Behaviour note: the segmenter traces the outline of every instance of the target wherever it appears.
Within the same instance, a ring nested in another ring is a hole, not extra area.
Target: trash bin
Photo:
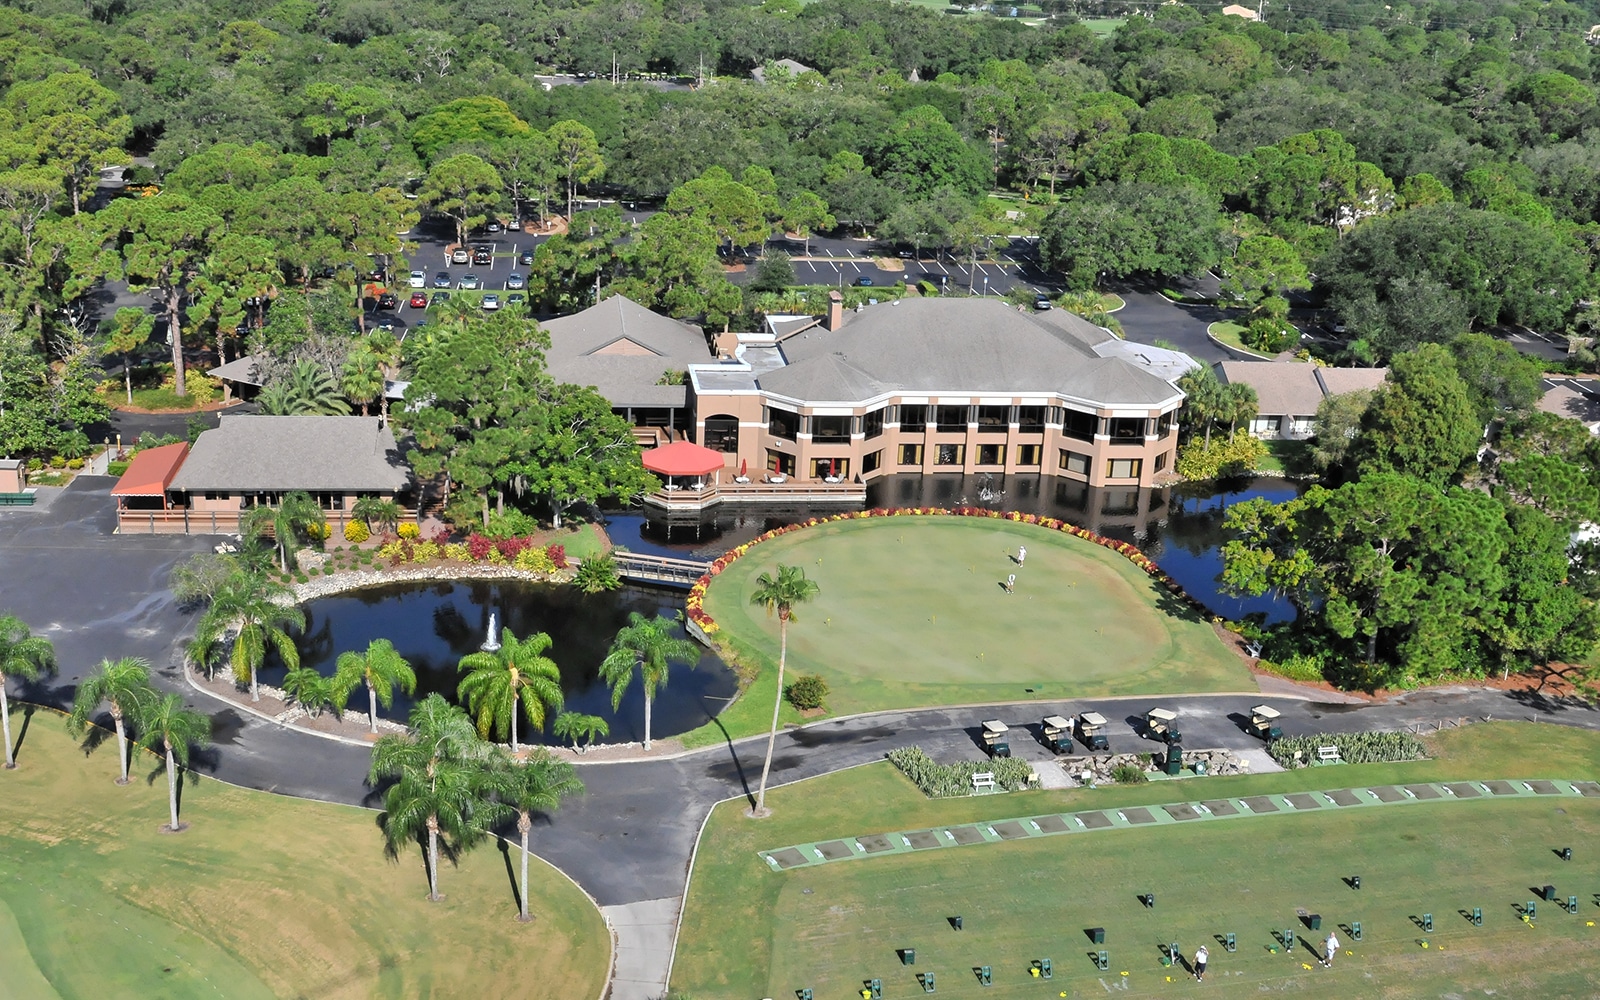
[[[907,966],[914,965],[916,960],[916,952],[914,948],[903,949],[902,958],[903,964]]]
[[[1092,942],[1097,945],[1105,943],[1105,929],[1101,927],[1090,928],[1090,934]]]
[[[1179,775],[1182,770],[1182,764],[1181,759],[1169,757],[1167,762],[1165,771],[1167,775],[1174,776]]]
[[[1309,928],[1312,930],[1320,930],[1321,926],[1321,918],[1320,914],[1311,914],[1309,917]]]

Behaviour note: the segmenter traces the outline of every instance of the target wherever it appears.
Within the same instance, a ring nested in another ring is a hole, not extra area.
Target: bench
[[[1317,753],[1317,758],[1319,762],[1338,762],[1341,758],[1337,746],[1318,746]]]
[[[982,788],[992,789],[996,788],[995,776],[993,772],[979,772],[972,775],[971,780],[974,792]]]
[[[23,493],[0,493],[0,507],[13,506],[32,506],[35,501],[35,494],[31,492]]]

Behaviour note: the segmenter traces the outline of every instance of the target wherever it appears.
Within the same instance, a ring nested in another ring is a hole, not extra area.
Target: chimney
[[[838,291],[829,291],[829,309],[827,321],[827,329],[836,331],[842,327],[844,320],[844,315],[842,294]]]

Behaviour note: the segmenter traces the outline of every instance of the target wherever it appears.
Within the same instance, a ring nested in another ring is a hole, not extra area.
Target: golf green
[[[778,658],[778,623],[749,601],[759,575],[783,564],[800,566],[821,588],[816,598],[800,608],[789,630],[788,670],[821,675],[830,686],[829,710],[842,713],[927,705],[1164,692],[1246,691],[1256,688],[1248,671],[1217,637],[1210,624],[1122,555],[1064,532],[1007,520],[953,516],[900,516],[831,522],[759,543],[712,581],[704,606],[738,656],[770,667]],[[1020,566],[1015,559],[1024,545],[1028,553]]]
[[[757,996],[784,997],[809,987],[818,998],[855,996],[866,979],[881,978],[886,996],[921,995],[917,974],[934,973],[939,994],[993,997],[1080,997],[1117,989],[1140,997],[1195,989],[1230,998],[1288,991],[1318,997],[1595,996],[1600,976],[1590,956],[1600,940],[1600,856],[1588,846],[1600,839],[1600,799],[1586,797],[1437,800],[1402,806],[1294,811],[1200,823],[1178,823],[880,856],[787,871],[773,871],[758,852],[794,842],[842,842],[875,831],[939,830],[950,824],[988,822],[1005,836],[1003,818],[1091,810],[1135,812],[1154,803],[1463,778],[1562,776],[1593,781],[1600,769],[1600,735],[1563,727],[1497,723],[1457,730],[1432,741],[1436,759],[1414,763],[1320,767],[1284,773],[1153,782],[1145,785],[927,800],[885,762],[809,780],[768,793],[774,816],[758,823],[743,817],[743,799],[718,805],[706,827],[689,887],[671,986],[701,1000]],[[1162,946],[1175,942],[1186,960],[1204,943],[1211,954],[1205,983],[1162,963]],[[1534,921],[1522,922],[1521,908],[1547,883],[1580,901],[1577,915],[1539,899]],[[1320,967],[1313,952],[1336,929],[1343,947],[1331,970]],[[1030,962],[1051,958],[1054,976],[1047,985],[1030,976]],[[994,986],[979,988],[974,969],[988,965]],[[1112,964],[1101,972],[1090,957],[1103,947]],[[1088,929],[1105,928],[1104,944],[1092,944]],[[902,964],[900,949],[915,949],[915,965]],[[1296,934],[1288,952],[1274,933]],[[1555,853],[1568,844],[1575,850],[1569,863]],[[1468,919],[1474,906],[1484,913],[1481,927]],[[1345,928],[1362,923],[1360,943]],[[1343,880],[1359,873],[1360,891]],[[1237,952],[1222,944],[1231,932]]]

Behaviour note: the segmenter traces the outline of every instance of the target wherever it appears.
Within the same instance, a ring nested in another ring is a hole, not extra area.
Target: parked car
[[[448,272],[441,271],[434,276],[432,284],[435,289],[447,289],[452,287],[453,282]]]
[[[480,286],[480,282],[478,276],[473,273],[467,273],[461,277],[459,284],[459,288],[465,290],[477,290]]]
[[[519,263],[525,266],[533,264],[534,254],[533,250],[524,250],[519,255]]]
[[[519,273],[512,273],[508,276],[506,285],[507,289],[521,289],[525,288],[525,280],[523,275]]]
[[[874,280],[872,277],[863,275],[857,278],[853,283],[856,287],[870,287],[874,286]]]
[[[419,289],[426,287],[426,275],[424,271],[418,270],[412,270],[409,275],[409,279],[408,283],[410,288]]]
[[[436,292],[432,299],[432,305],[439,306],[451,300],[451,293],[447,291]]]
[[[497,311],[500,307],[500,301],[498,295],[491,293],[484,296],[481,303],[481,307],[483,311]]]
[[[1033,306],[1035,310],[1042,311],[1047,311],[1051,309],[1053,304],[1047,295],[1040,294],[1035,297]]]
[[[502,231],[502,226],[500,222],[495,220],[490,220],[486,226],[486,231],[489,233],[497,233]]]
[[[474,265],[487,266],[492,264],[492,252],[490,248],[484,247],[478,247],[473,250],[472,257],[472,261]]]
[[[451,252],[451,263],[464,264],[471,262],[471,250],[466,247],[458,247]]]
[[[398,298],[393,292],[384,292],[379,295],[377,302],[377,308],[381,310],[392,310],[398,308]]]
[[[525,298],[522,294],[516,293],[509,295],[506,301],[507,308],[515,309],[522,308],[525,304]]]
[[[427,309],[429,301],[427,294],[421,291],[415,291],[410,297],[408,304],[411,308],[418,309]]]

